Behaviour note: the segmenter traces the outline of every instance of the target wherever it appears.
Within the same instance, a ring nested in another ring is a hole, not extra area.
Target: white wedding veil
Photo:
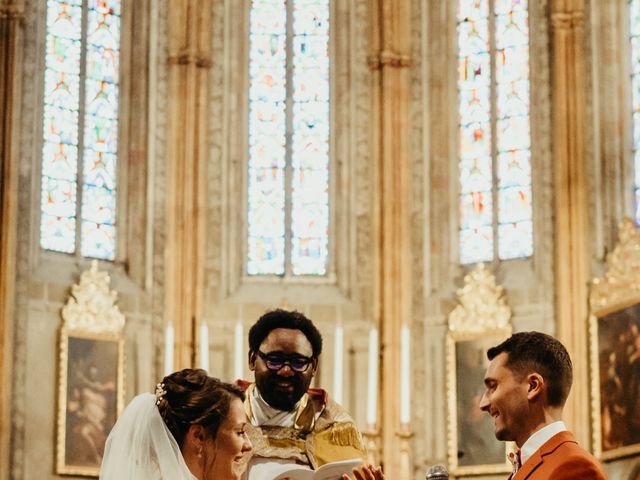
[[[101,480],[198,480],[190,472],[184,460],[178,444],[162,419],[156,404],[156,395],[149,393],[143,393],[132,400],[116,423],[107,439],[100,475]]]

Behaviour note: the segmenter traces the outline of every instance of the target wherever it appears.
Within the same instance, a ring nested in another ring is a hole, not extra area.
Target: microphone
[[[429,468],[426,474],[426,480],[449,480],[449,474],[447,469],[444,465],[438,464]]]

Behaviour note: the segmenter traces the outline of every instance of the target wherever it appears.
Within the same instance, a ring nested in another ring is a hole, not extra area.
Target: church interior
[[[226,381],[252,378],[247,363],[247,331],[263,313],[276,307],[304,312],[323,333],[324,348],[314,382],[348,410],[363,434],[370,461],[383,466],[388,479],[422,479],[433,464],[446,464],[452,478],[506,479],[511,471],[506,456],[511,446],[495,439],[492,419],[478,408],[488,348],[515,332],[537,330],[558,337],[573,357],[574,380],[563,418],[579,443],[600,461],[611,480],[640,480],[640,139],[640,0],[0,0],[0,480],[96,478],[106,433],[125,404],[138,393],[151,392],[166,372],[197,366]]]

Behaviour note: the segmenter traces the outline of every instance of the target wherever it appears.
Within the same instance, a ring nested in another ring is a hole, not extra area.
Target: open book
[[[323,465],[316,470],[312,470],[305,466],[300,466],[282,465],[280,471],[272,471],[275,475],[274,480],[282,480],[287,478],[291,480],[341,480],[343,474],[347,474],[351,476],[353,468],[357,467],[363,463],[362,459],[356,458],[347,460],[328,463]]]

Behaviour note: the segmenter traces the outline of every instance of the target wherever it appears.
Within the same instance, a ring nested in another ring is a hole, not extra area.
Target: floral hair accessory
[[[163,399],[165,394],[167,393],[165,389],[164,390],[165,384],[163,383],[158,383],[156,386],[155,392],[156,400],[156,405],[160,405],[160,404]]]

